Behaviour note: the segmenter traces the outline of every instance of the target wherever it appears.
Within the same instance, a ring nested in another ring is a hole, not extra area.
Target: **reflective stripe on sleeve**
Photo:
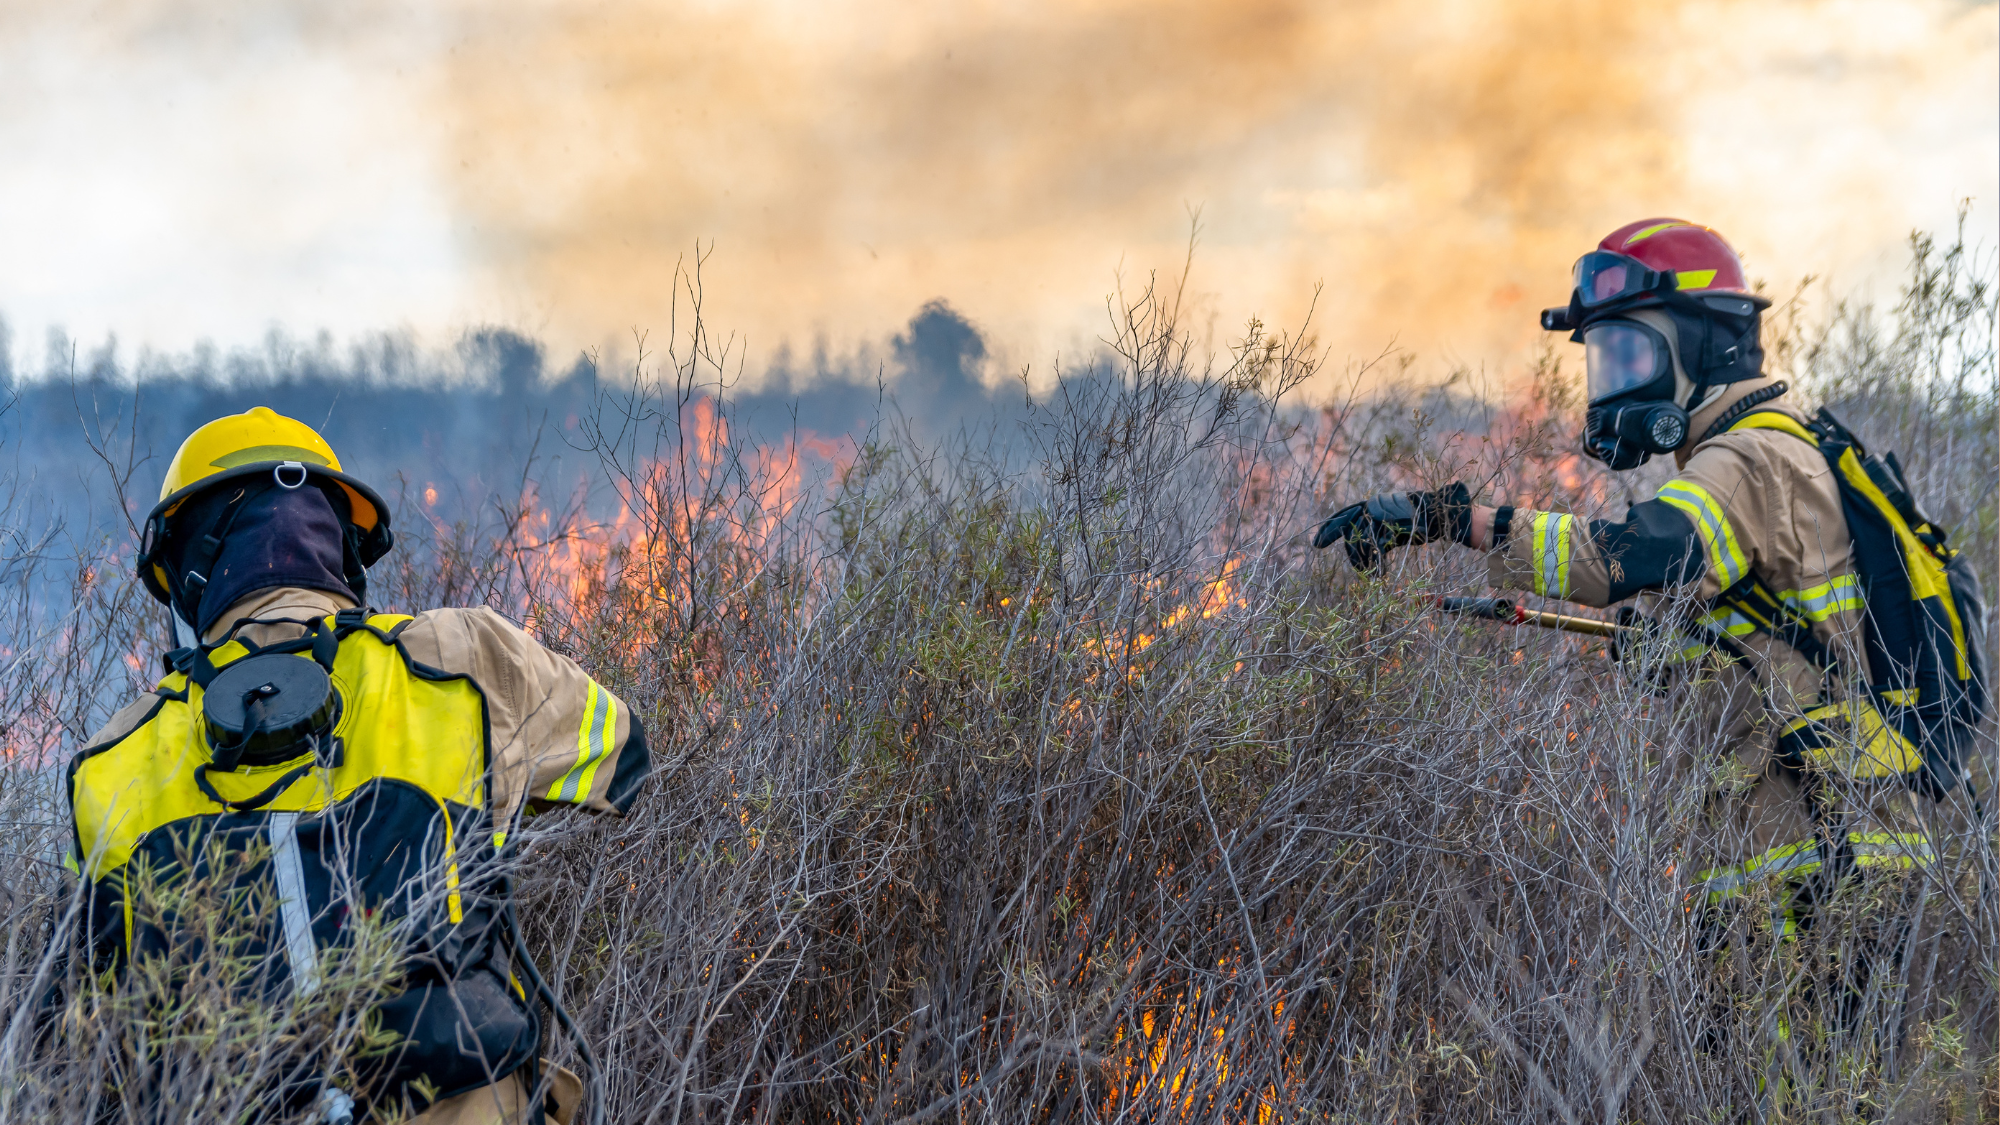
[[[1710,568],[1718,575],[1720,587],[1727,590],[1747,573],[1748,566],[1724,510],[1705,489],[1686,480],[1673,480],[1660,489],[1657,498],[1686,513],[1695,525],[1709,555]]]
[[[1746,616],[1732,609],[1723,608],[1704,613],[1699,619],[1702,624],[1731,637],[1744,637],[1756,631],[1757,625]]]
[[[616,729],[616,706],[614,697],[593,681],[589,685],[577,739],[577,759],[572,768],[552,784],[546,795],[548,800],[578,803],[588,798],[596,770],[608,753]]]
[[[1858,574],[1847,574],[1818,585],[1801,590],[1780,592],[1778,596],[1783,603],[1795,613],[1813,623],[1820,623],[1840,611],[1863,608],[1863,602]]]
[[[1568,597],[1570,590],[1569,577],[1575,517],[1547,512],[1534,512],[1531,519],[1530,540],[1535,556],[1532,591],[1539,596]]]

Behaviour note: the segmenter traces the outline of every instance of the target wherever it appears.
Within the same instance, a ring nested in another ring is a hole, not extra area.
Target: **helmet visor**
[[[1576,292],[1584,309],[1599,308],[1614,302],[1639,296],[1654,290],[1659,283],[1660,274],[1635,259],[1621,254],[1601,250],[1588,253],[1577,260],[1573,269]]]
[[[1611,321],[1584,328],[1588,401],[1594,403],[1649,384],[1669,370],[1671,362],[1664,337],[1649,327],[1627,321]]]

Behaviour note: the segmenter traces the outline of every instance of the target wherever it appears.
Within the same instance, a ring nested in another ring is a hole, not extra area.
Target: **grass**
[[[1473,395],[1465,379],[1297,405],[1300,386],[1381,387],[1376,371],[1325,372],[1309,334],[1250,328],[1239,348],[1209,360],[1180,328],[1173,290],[1116,298],[1106,360],[1062,379],[1021,430],[924,448],[885,423],[822,490],[783,462],[713,442],[696,413],[725,378],[698,327],[605,398],[587,432],[630,517],[616,537],[572,511],[543,524],[519,508],[412,538],[379,570],[377,603],[404,610],[485,600],[514,614],[628,700],[652,732],[656,780],[628,819],[546,816],[530,824],[521,879],[530,945],[597,1047],[616,1121],[1992,1121],[1997,1117],[1995,840],[1958,805],[1925,813],[1945,858],[1931,870],[1844,886],[1799,941],[1773,941],[1760,904],[1741,912],[1720,955],[1691,895],[1709,792],[1728,781],[1689,685],[1657,693],[1628,681],[1594,642],[1437,616],[1419,595],[1481,586],[1481,561],[1444,547],[1401,551],[1381,576],[1361,576],[1302,540],[1337,501],[1462,477],[1518,503],[1619,511],[1663,469],[1611,477],[1567,451],[1578,422],[1573,373],[1548,356],[1504,396]],[[134,993],[43,962],[46,934],[72,924],[67,880],[44,861],[62,827],[36,754],[17,751],[1,781],[19,856],[7,883],[5,1117],[151,1121],[159,1104],[216,1106],[207,1119],[242,1119],[244,1078],[296,1064],[345,1065],[372,1049],[362,1013],[382,986],[381,958],[351,957],[314,1011],[269,1012],[222,986],[188,990],[192,961],[154,968]],[[1874,443],[1903,451],[1926,509],[1956,528],[1990,584],[1995,571],[1996,442],[1991,261],[1919,240],[1905,300],[1887,316],[1847,305],[1773,318],[1773,361]],[[0,721],[13,748],[71,747],[102,714],[101,683],[123,679],[134,619],[152,611],[108,565],[72,577],[79,609],[0,682]],[[1900,967],[1867,982],[1857,1031],[1840,1030],[1832,981],[1863,952],[1903,943]],[[67,1005],[54,1032],[19,1015],[52,978]],[[126,1079],[167,1057],[178,1104]]]

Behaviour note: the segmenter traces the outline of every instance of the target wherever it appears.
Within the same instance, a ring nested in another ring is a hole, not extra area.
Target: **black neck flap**
[[[174,608],[202,637],[228,609],[250,593],[281,587],[313,589],[365,601],[365,571],[361,568],[351,526],[328,492],[318,487],[285,488],[267,477],[196,498],[173,520],[165,561]]]

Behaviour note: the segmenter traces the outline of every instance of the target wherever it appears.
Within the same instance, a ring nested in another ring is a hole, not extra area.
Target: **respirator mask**
[[[1760,376],[1763,356],[1759,343],[1759,312],[1770,303],[1760,296],[1738,292],[1684,293],[1680,285],[1707,286],[1718,271],[1655,269],[1630,256],[1600,249],[1584,255],[1575,263],[1570,305],[1542,310],[1540,321],[1544,330],[1572,332],[1571,340],[1586,344],[1588,405],[1583,441],[1585,453],[1617,472],[1639,467],[1655,456],[1678,451],[1689,437],[1690,413],[1710,388]],[[1676,351],[1654,319],[1675,335]],[[1644,319],[1632,313],[1647,309]]]
[[[1588,402],[1583,440],[1585,453],[1617,472],[1639,467],[1654,456],[1671,453],[1683,445],[1689,430],[1689,412],[1674,399],[1677,385],[1673,354],[1663,333],[1638,320],[1608,319],[1588,325],[1581,331],[1586,350]]]

